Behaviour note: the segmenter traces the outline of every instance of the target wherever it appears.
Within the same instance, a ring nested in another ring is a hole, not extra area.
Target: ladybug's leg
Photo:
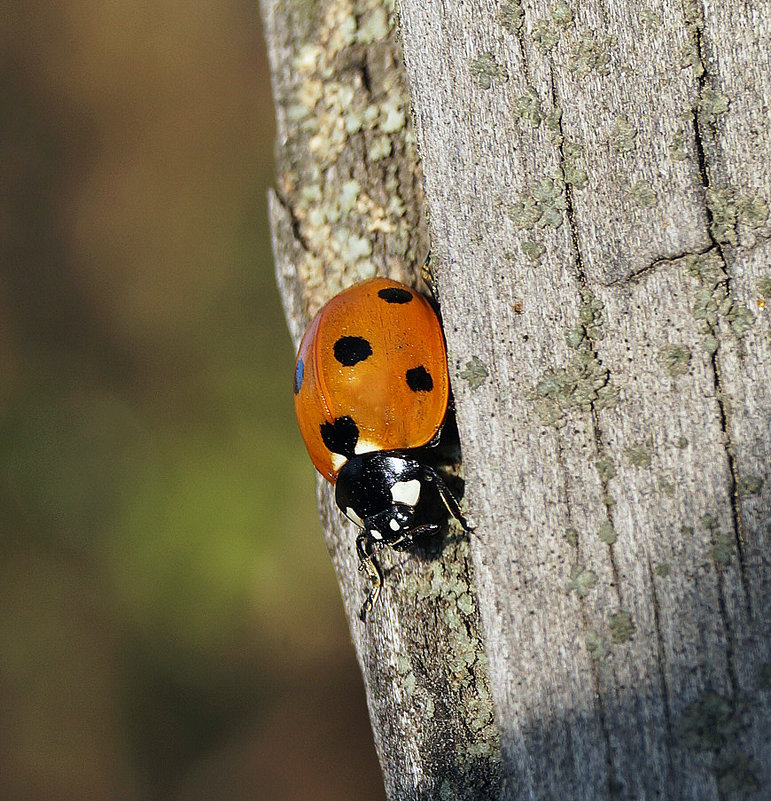
[[[357,553],[360,561],[359,570],[365,570],[371,583],[371,587],[366,599],[360,611],[359,616],[362,621],[366,623],[366,618],[379,597],[383,581],[382,572],[374,554],[374,544],[370,536],[366,533],[361,533],[357,538],[356,543]]]
[[[432,482],[436,485],[440,498],[453,518],[458,521],[463,529],[468,532],[473,529],[463,515],[457,500],[439,474],[432,467],[424,466],[425,480]]]
[[[425,260],[420,270],[420,278],[426,288],[428,296],[432,300],[435,307],[438,306],[438,300],[436,288],[435,273],[431,261],[431,253],[429,252],[426,256]]]

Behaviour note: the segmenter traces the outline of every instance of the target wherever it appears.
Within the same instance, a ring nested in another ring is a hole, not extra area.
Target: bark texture
[[[404,72],[392,11],[378,0],[306,3],[263,0],[263,12],[270,55],[278,121],[277,188],[269,199],[278,281],[295,345],[315,312],[340,289],[379,273],[414,285],[428,250],[421,172],[415,149]],[[494,721],[475,595],[471,586],[469,543],[457,526],[428,553],[384,553],[381,563],[387,576],[382,595],[365,628],[357,617],[368,588],[355,554],[356,527],[346,523],[335,506],[331,486],[319,478],[319,500],[326,541],[335,566],[365,684],[375,740],[389,799],[416,799],[497,797],[502,783],[499,737]]]
[[[771,219],[771,18],[761,3],[726,0],[649,0],[643,3],[402,0],[399,21],[430,218],[432,261],[436,269],[463,448],[467,509],[478,525],[470,541],[452,540],[434,560],[392,555],[385,599],[365,631],[354,617],[364,589],[356,573],[351,540],[322,487],[322,509],[365,680],[390,798],[685,799],[767,798],[771,792],[769,712],[771,591]],[[279,190],[271,205],[278,274],[295,340],[319,303],[372,270],[406,279],[428,248],[403,75],[387,16],[379,4],[264,2],[279,116]],[[304,29],[293,17],[311,10],[318,20]],[[364,107],[362,127],[348,117]]]

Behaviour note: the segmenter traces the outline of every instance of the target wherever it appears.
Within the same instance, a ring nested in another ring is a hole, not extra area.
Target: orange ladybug
[[[374,552],[385,544],[400,549],[410,548],[416,537],[438,531],[449,513],[469,530],[455,498],[437,471],[422,459],[421,449],[437,443],[447,412],[450,394],[445,345],[441,324],[429,300],[408,286],[386,278],[375,278],[356,285],[338,294],[319,311],[302,339],[296,362],[294,380],[295,408],[299,427],[314,466],[335,486],[336,503],[343,513],[364,531],[357,537],[357,553],[372,585],[360,615],[363,621],[379,596],[383,578]]]

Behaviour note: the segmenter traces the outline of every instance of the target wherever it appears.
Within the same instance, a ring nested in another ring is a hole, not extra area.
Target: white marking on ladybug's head
[[[333,469],[336,473],[341,469],[344,464],[348,461],[347,457],[341,454],[330,452],[331,460]]]
[[[417,478],[409,481],[397,482],[391,487],[391,492],[392,498],[395,503],[401,503],[414,508],[417,504],[420,496],[421,484]]]
[[[357,525],[362,528],[364,527],[364,523],[361,517],[354,511],[352,507],[347,507],[345,511],[346,516],[353,522]]]
[[[391,529],[394,531],[399,531],[401,527],[398,521],[394,519],[391,519],[389,524]]]
[[[375,540],[382,540],[382,536],[380,532],[376,529],[372,529],[371,531],[370,529],[370,536]]]
[[[355,445],[354,452],[357,455],[373,452],[382,451],[382,446],[364,439],[359,439]]]

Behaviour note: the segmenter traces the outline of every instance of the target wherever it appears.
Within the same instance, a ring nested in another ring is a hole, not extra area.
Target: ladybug
[[[417,537],[437,532],[450,514],[466,531],[470,529],[451,490],[431,463],[426,450],[438,443],[448,409],[450,392],[445,343],[439,319],[429,299],[404,284],[385,278],[373,278],[341,291],[318,312],[305,334],[299,348],[294,375],[295,408],[299,427],[312,461],[319,472],[335,486],[335,501],[344,515],[362,529],[355,542],[361,569],[366,571],[372,585],[359,615],[363,621],[378,599],[383,578],[375,553],[386,545],[403,551],[413,545]]]

